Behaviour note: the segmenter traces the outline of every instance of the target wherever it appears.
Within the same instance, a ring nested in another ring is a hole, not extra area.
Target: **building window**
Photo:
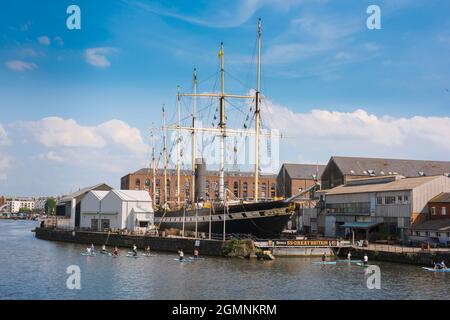
[[[237,181],[235,181],[233,185],[234,191],[233,189],[234,196],[239,197],[239,185]]]
[[[206,198],[209,198],[209,194],[210,184],[209,180],[206,180],[205,185],[205,190],[204,190]]]
[[[402,202],[403,197],[401,195],[397,197],[397,200],[400,205]]]
[[[441,210],[441,215],[444,216],[446,215],[446,207],[442,207]]]
[[[431,209],[431,215],[436,215],[436,209],[437,208],[433,207]]]
[[[243,198],[246,199],[247,199],[248,195],[248,184],[249,183],[245,182],[243,184]]]
[[[381,197],[377,197],[377,204],[379,205],[383,204],[383,198]]]
[[[408,203],[409,199],[409,197],[405,195],[406,196],[403,196],[404,203]]]
[[[166,195],[168,200],[170,200],[171,192],[171,183],[169,179],[168,178],[166,182],[167,186],[167,195]]]
[[[135,183],[135,190],[140,190],[140,186],[141,182],[140,183],[140,178],[136,178]]]
[[[270,190],[271,194],[271,197],[274,198],[275,198],[276,194],[276,187],[275,183],[272,183],[271,186],[271,192]]]
[[[385,204],[394,204],[396,199],[395,196],[386,196],[385,199]]]
[[[267,194],[267,187],[266,183],[262,183],[261,192],[261,196],[262,198],[266,198]]]

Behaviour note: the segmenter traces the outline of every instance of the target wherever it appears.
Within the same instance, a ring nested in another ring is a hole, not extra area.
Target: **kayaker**
[[[94,244],[91,244],[91,251],[94,252],[95,251]]]
[[[365,254],[363,260],[363,264],[366,265],[368,264],[368,258],[367,254]]]
[[[116,256],[118,256],[118,250],[117,246],[115,246],[113,251],[113,255]]]
[[[199,256],[199,252],[196,248],[194,251],[194,259],[197,259]]]
[[[182,249],[181,249],[178,251],[179,255],[179,260],[182,261],[184,260],[184,253]]]
[[[325,262],[326,260],[326,256],[325,252],[322,256],[322,262]]]
[[[89,248],[86,248],[86,252],[87,254],[91,254],[91,247],[87,247]]]
[[[133,256],[137,256],[137,247],[134,243],[133,247],[132,252],[133,250]]]
[[[146,254],[150,254],[150,246],[148,245],[145,250]]]
[[[351,260],[351,252],[349,251],[347,255],[347,258],[350,262]]]
[[[103,243],[101,251],[102,253],[106,253],[106,245],[104,244]]]

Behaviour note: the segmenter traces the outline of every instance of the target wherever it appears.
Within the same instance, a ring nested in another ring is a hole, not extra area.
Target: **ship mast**
[[[168,210],[167,209],[167,150],[166,135],[167,127],[166,129],[165,111],[164,104],[163,106],[163,150],[164,170],[164,211]]]
[[[261,74],[261,18],[259,18],[258,23],[258,42],[257,46],[258,48],[257,67],[257,88],[255,96],[255,136],[256,134],[255,141],[255,166],[254,173],[255,183],[255,187],[254,191],[255,191],[254,201],[257,202],[259,194],[259,142],[260,120],[260,94],[261,80],[260,82]]]
[[[193,112],[192,125],[192,148],[191,152],[192,156],[192,172],[191,193],[191,199],[193,205],[196,201],[195,196],[195,155],[196,157],[195,150],[196,139],[195,130],[196,113],[197,87],[197,72],[195,66],[194,69],[194,75],[193,73],[194,86],[193,90],[194,90]]]
[[[155,143],[154,139],[153,132],[151,133],[152,141],[152,184],[153,188],[152,189],[153,193],[152,196],[153,206],[157,205],[156,204],[156,168],[155,149]]]
[[[179,85],[177,88],[177,97],[178,117],[178,128],[177,149],[177,208],[180,208],[180,164],[181,152],[180,148],[181,142],[181,128],[180,130],[181,122],[181,111],[180,98],[180,94]]]
[[[219,170],[220,174],[219,187],[219,197],[222,202],[224,199],[224,173],[225,151],[226,124],[225,121],[225,79],[224,72],[225,74],[224,63],[224,47],[222,41],[221,46],[220,54],[221,62],[221,85],[220,108],[220,121],[219,126],[221,130],[220,141],[220,166]]]

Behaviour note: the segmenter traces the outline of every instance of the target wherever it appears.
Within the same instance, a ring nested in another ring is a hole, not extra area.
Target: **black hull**
[[[211,209],[212,218],[210,223],[209,219],[210,209],[202,209],[197,211],[197,232],[209,233],[211,227],[211,234],[223,234],[224,222],[225,219],[225,234],[249,234],[257,238],[264,239],[278,238],[286,226],[292,215],[292,211],[288,203],[280,201],[261,203],[241,204],[229,206],[227,213],[224,216],[224,208],[215,208],[213,213]],[[184,231],[195,231],[195,211],[191,211],[182,212],[184,211],[167,212],[159,228],[162,231],[172,229],[183,230],[182,216],[185,216]],[[157,213],[156,217],[162,218],[163,213]]]

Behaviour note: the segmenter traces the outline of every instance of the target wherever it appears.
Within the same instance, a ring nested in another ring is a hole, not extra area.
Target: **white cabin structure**
[[[87,194],[82,201],[81,206],[81,228],[96,231],[113,230],[146,231],[153,228],[154,224],[154,214],[152,201],[148,191],[124,190],[112,190],[110,191],[92,191]]]

